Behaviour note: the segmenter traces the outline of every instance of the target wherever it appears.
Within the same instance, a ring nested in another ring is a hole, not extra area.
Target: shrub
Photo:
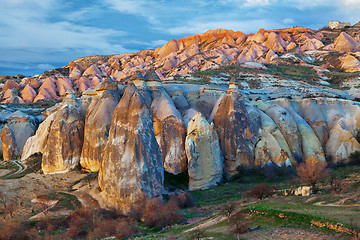
[[[356,151],[352,153],[349,156],[349,164],[354,165],[356,165],[360,164],[360,151]]]
[[[300,179],[303,182],[312,186],[313,191],[315,191],[316,184],[320,178],[325,178],[328,174],[327,164],[316,159],[309,159],[305,162],[300,164],[297,168],[297,175]]]
[[[273,194],[273,190],[269,186],[264,183],[263,183],[256,185],[250,188],[248,192],[247,193],[248,196],[256,198],[260,200],[261,200],[272,195]]]
[[[235,209],[235,204],[232,202],[229,201],[222,207],[221,212],[227,217],[227,221],[230,222],[230,219],[231,215]]]
[[[165,204],[159,199],[148,199],[150,200],[146,200],[145,207],[143,213],[142,213],[145,225],[149,226],[150,227],[158,227],[162,228],[173,224],[179,221],[182,217],[178,212],[178,208],[176,204],[175,203],[171,201]]]
[[[91,229],[92,229],[101,222],[103,221],[103,217],[100,215],[100,211],[98,209],[80,208],[75,211],[67,218],[68,222],[69,229],[67,230],[67,234],[72,238],[81,237],[85,237]]]
[[[190,194],[188,193],[190,192],[184,192],[180,193],[176,193],[171,195],[170,196],[169,202],[170,201],[174,202],[177,206],[177,207],[182,208],[193,207],[194,205],[194,203]]]
[[[19,239],[19,240],[27,238],[26,237],[24,227],[21,223],[12,221],[13,222],[8,222],[0,226],[0,240],[4,240]]]
[[[242,212],[238,212],[231,217],[231,221],[233,230],[233,232],[237,237],[237,239],[240,239],[240,234],[244,234],[248,232],[249,232],[249,222],[246,221],[246,220],[248,216],[247,214]]]
[[[295,174],[295,170],[293,167],[284,165],[278,166],[272,162],[268,164],[266,164],[263,168],[263,173],[265,177],[266,178],[270,180],[284,179],[293,177]]]

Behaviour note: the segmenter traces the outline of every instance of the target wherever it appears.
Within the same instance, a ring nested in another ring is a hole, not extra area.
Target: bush
[[[98,239],[110,237],[114,236],[118,239],[128,238],[134,235],[137,231],[137,229],[136,224],[128,219],[124,218],[119,218],[115,220],[107,219],[98,223],[89,233],[87,237],[91,239]]]
[[[165,204],[159,199],[148,199],[147,201],[146,199],[145,207],[143,213],[142,213],[145,225],[149,226],[150,227],[158,227],[162,228],[173,224],[177,222],[182,219],[182,217],[178,212],[178,208],[176,204],[174,202],[170,201],[169,202]]]
[[[188,193],[190,192],[183,192],[181,193],[177,193],[170,195],[170,197],[169,201],[171,202],[171,201],[175,203],[178,206],[176,207],[182,208],[193,207],[194,205],[194,203],[190,194]]]
[[[4,240],[19,239],[19,240],[24,239],[26,238],[25,229],[23,225],[21,223],[12,221],[13,222],[7,222],[0,226],[0,240]]]
[[[238,237],[236,238],[240,239],[240,234],[244,234],[248,232],[249,232],[249,227],[250,223],[246,221],[248,217],[248,214],[242,212],[238,212],[231,217],[231,221],[233,230],[233,233]]]
[[[294,176],[296,172],[294,168],[290,166],[286,166],[285,164],[281,166],[278,166],[272,162],[269,162],[271,163],[265,165],[263,168],[263,173],[266,179],[273,180],[278,180],[283,179],[290,178]]]
[[[349,164],[354,165],[360,165],[360,151],[356,151],[352,153],[349,156]]]
[[[253,197],[258,199],[261,200],[272,195],[273,194],[273,190],[269,186],[264,183],[256,185],[252,187],[251,187],[247,193],[247,196]]]
[[[311,186],[314,192],[316,189],[316,184],[318,180],[327,176],[328,174],[327,164],[316,159],[309,159],[305,162],[300,164],[297,168],[297,175],[303,183],[311,185]]]

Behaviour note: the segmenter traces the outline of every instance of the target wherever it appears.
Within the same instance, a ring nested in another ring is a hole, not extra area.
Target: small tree
[[[327,163],[319,161],[320,160],[314,159],[307,159],[306,162],[300,164],[297,168],[297,175],[300,179],[303,182],[307,184],[311,185],[312,189],[315,190],[316,183],[317,183],[319,179],[324,177],[328,174]]]
[[[247,193],[245,194],[248,196],[256,198],[260,200],[265,199],[263,198],[270,197],[273,193],[273,189],[266,184],[264,183],[262,183],[251,187]]]
[[[227,203],[223,206],[222,211],[223,214],[227,217],[227,221],[230,222],[230,219],[231,215],[235,209],[235,204],[233,202],[227,201]]]

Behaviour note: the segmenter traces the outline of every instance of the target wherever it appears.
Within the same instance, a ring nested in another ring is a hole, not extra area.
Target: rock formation
[[[16,143],[17,149],[17,153],[21,154],[23,150],[23,148],[26,142],[29,137],[33,136],[37,128],[37,124],[35,119],[33,117],[23,113],[20,111],[16,111],[8,116],[7,121],[7,125],[12,131],[14,135]]]
[[[255,143],[253,140],[255,129],[252,129],[251,122],[244,104],[244,101],[239,91],[237,81],[233,78],[230,84],[229,89],[224,97],[218,105],[217,110],[214,116],[214,123],[219,139],[221,149],[224,156],[225,173],[228,177],[236,174],[236,168],[241,165],[254,166],[254,158],[252,148]]]
[[[102,191],[105,201],[108,206],[117,208],[125,211],[129,210],[129,205],[142,200],[146,197],[154,197],[162,195],[164,176],[164,171],[161,158],[161,152],[156,140],[150,115],[150,111],[145,103],[144,99],[134,85],[129,85],[125,89],[122,97],[114,112],[110,129],[109,134],[108,142],[104,151],[103,158],[99,173],[99,185]]]
[[[65,172],[74,169],[79,164],[83,142],[84,126],[84,120],[79,105],[77,105],[73,95],[72,96],[69,92],[64,99],[61,106],[55,114],[54,119],[50,127],[42,159],[42,169],[44,173],[50,173]]]
[[[172,100],[161,85],[161,81],[153,69],[150,69],[145,76],[147,86],[150,87],[152,99],[151,109],[152,111],[153,125],[156,138],[161,150],[164,168],[167,171],[171,173],[176,174],[186,171],[187,165],[185,151],[185,142],[186,132],[184,123],[183,123],[181,115],[175,106]]]
[[[208,123],[200,113],[199,113],[193,117],[188,124],[186,142],[186,152],[188,160],[189,189],[192,190],[206,189],[219,183],[221,180],[223,172],[223,157],[220,148],[218,137],[213,125]]]
[[[15,157],[17,153],[17,148],[14,134],[11,130],[6,124],[2,129],[0,133],[2,143],[3,153],[3,157],[4,161],[6,161],[13,160]]]
[[[84,129],[84,140],[80,163],[83,168],[89,171],[95,172],[99,170],[100,168],[103,152],[107,142],[113,113],[119,101],[118,85],[109,78],[108,78],[96,87],[97,96],[93,98],[93,99],[87,110]]]

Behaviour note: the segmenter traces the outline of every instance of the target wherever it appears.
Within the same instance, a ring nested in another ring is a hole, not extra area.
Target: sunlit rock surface
[[[107,206],[114,207],[126,211],[128,210],[130,205],[144,199],[144,197],[156,197],[162,194],[164,178],[164,171],[160,149],[156,141],[149,109],[146,105],[144,99],[134,85],[130,85],[124,89],[124,94],[114,112],[110,129],[109,134],[108,142],[104,151],[103,158],[99,173],[99,184]]]

